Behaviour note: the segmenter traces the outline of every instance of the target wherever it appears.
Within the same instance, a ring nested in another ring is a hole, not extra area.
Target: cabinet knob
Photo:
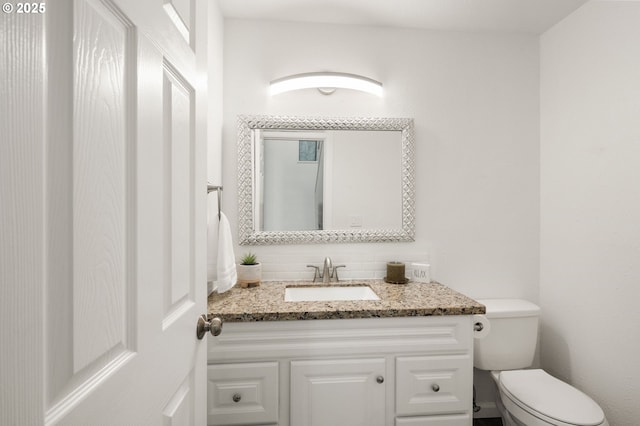
[[[378,382],[376,383],[382,384],[384,381],[384,377],[382,376],[377,376],[376,381]]]
[[[233,401],[237,403],[238,402],[240,402],[242,396],[240,395],[242,394],[237,393],[232,396]]]
[[[438,384],[433,384],[432,386],[432,390],[435,392],[439,392],[440,388]]]

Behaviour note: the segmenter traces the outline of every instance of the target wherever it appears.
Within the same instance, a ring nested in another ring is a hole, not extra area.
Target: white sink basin
[[[287,287],[285,290],[285,301],[293,302],[310,301],[346,301],[369,300],[381,300],[368,285],[346,286],[324,286],[318,285],[314,286]]]

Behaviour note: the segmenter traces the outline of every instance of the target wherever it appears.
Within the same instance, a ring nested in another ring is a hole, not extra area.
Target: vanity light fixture
[[[325,95],[331,94],[338,88],[343,88],[362,91],[379,96],[383,95],[382,83],[372,79],[362,76],[353,74],[333,72],[313,72],[293,75],[277,79],[270,82],[270,94],[273,95],[289,91],[302,89],[315,88]]]

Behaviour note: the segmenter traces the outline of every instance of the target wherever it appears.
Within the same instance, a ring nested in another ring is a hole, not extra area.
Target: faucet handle
[[[335,282],[339,281],[338,273],[337,269],[340,268],[346,267],[346,265],[342,264],[341,265],[337,265],[333,267],[332,275],[330,276],[335,277]]]
[[[314,274],[313,282],[315,282],[317,278],[322,278],[322,276],[320,274],[319,267],[314,265],[305,265],[308,267],[313,268],[315,269]]]

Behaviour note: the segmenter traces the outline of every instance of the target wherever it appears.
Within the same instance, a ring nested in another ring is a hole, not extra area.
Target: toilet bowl
[[[505,426],[609,426],[602,410],[596,402],[579,390],[539,369],[525,369],[531,366],[533,360],[537,338],[539,309],[535,304],[520,299],[487,299],[478,301],[486,306],[486,315],[491,329],[487,335],[474,340],[474,366],[479,369],[490,370],[499,392],[496,404]]]

